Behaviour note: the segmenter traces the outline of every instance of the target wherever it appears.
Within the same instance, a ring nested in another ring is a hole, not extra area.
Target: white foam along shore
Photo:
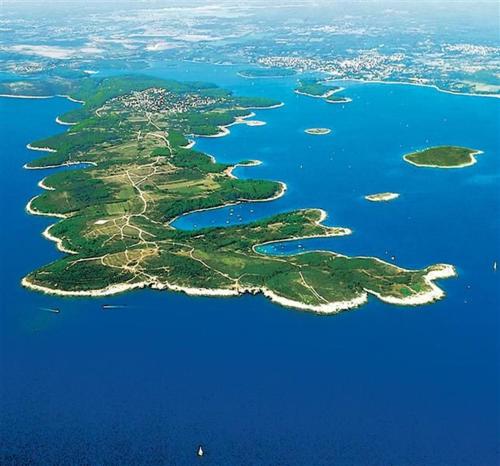
[[[360,305],[367,301],[367,297],[366,293],[372,294],[382,301],[390,304],[404,306],[414,306],[428,304],[441,299],[445,296],[445,292],[434,283],[435,280],[449,278],[457,276],[455,268],[449,264],[438,264],[431,267],[432,269],[425,274],[423,278],[429,290],[401,298],[389,295],[384,295],[369,289],[365,289],[364,300],[361,300],[361,294],[355,301],[360,303],[356,305],[348,305],[353,301],[347,301],[341,302],[341,310],[352,308]],[[314,238],[321,238],[342,235],[342,234],[334,234],[308,236],[267,242],[253,246],[253,251],[263,255],[256,250],[257,247],[273,243],[282,243],[288,241],[295,241]],[[411,272],[411,270],[404,269],[393,264],[390,264],[376,257],[367,257],[359,256],[359,258],[367,258],[394,267],[403,272]],[[310,250],[298,254],[304,254],[316,252],[329,253],[338,257],[348,257],[340,254],[324,250]],[[330,304],[325,304],[327,310]],[[300,307],[296,305],[290,307]]]
[[[400,298],[388,295],[383,295],[372,290],[365,290],[367,291],[386,303],[403,306],[414,306],[428,304],[443,298],[445,296],[445,292],[434,283],[435,280],[440,279],[450,278],[457,275],[455,268],[449,264],[437,264],[424,276],[424,280],[430,290],[425,292],[417,293],[407,297]]]
[[[266,257],[266,254],[259,252],[257,248],[267,245],[288,242],[312,239],[317,238],[325,238],[339,236],[346,236],[352,234],[352,230],[350,228],[342,227],[327,227],[321,224],[326,220],[328,215],[326,211],[322,209],[313,209],[314,210],[319,211],[320,215],[319,219],[314,222],[316,225],[324,227],[329,229],[325,233],[313,235],[302,236],[298,236],[277,240],[273,240],[257,244],[252,247],[253,252]],[[306,251],[303,253],[318,252],[330,252],[323,250],[316,251]],[[340,254],[332,252],[330,253],[337,256],[343,256]],[[312,209],[300,209],[304,211]]]
[[[53,96],[44,96],[26,95],[22,95],[4,94],[0,94],[0,98],[8,98],[27,99],[49,99],[55,97]]]
[[[281,296],[265,287],[260,288],[246,287],[240,287],[224,289],[215,289],[190,287],[153,280],[133,283],[125,283],[112,285],[98,290],[78,290],[72,291],[62,290],[46,287],[33,283],[25,276],[20,283],[25,287],[46,294],[71,297],[77,296],[100,297],[108,296],[146,287],[161,290],[167,289],[172,291],[181,292],[191,296],[216,297],[234,297],[248,293],[254,295],[261,293],[272,301],[281,305],[292,308],[326,314],[338,313],[338,312],[360,306],[367,301],[367,294],[364,293],[350,300],[340,301],[318,305],[313,305],[300,302]]]
[[[55,120],[58,124],[66,126],[73,126],[77,124],[77,123],[66,122],[62,120],[61,120],[59,116],[57,116]]]
[[[60,97],[65,98],[71,101],[72,102],[81,104],[85,104],[85,101],[74,98],[69,95],[63,94],[58,94],[57,97]]]
[[[65,98],[73,102],[83,104],[85,103],[85,101],[76,99],[68,95],[59,94],[55,95],[35,96],[37,95],[25,95],[5,94],[0,94],[0,98],[5,98],[28,99],[51,99],[57,97]]]
[[[53,153],[56,153],[57,151],[57,150],[47,147],[42,147],[32,146],[30,142],[29,144],[26,145],[26,148],[30,150],[37,151]]]
[[[26,276],[22,280],[22,285],[28,288],[48,294],[63,296],[82,296],[101,297],[121,293],[135,289],[149,287],[160,290],[167,289],[188,294],[194,296],[221,297],[233,297],[247,293],[252,294],[261,293],[272,301],[287,307],[323,314],[333,314],[358,307],[367,302],[369,293],[388,303],[403,306],[413,306],[431,303],[444,297],[444,292],[433,281],[437,279],[448,278],[456,275],[454,268],[449,265],[442,264],[439,269],[435,269],[427,273],[424,278],[431,290],[404,298],[397,298],[393,296],[382,295],[371,290],[366,290],[353,298],[349,300],[334,301],[323,304],[309,304],[284,297],[265,287],[240,287],[216,289],[190,287],[164,282],[154,279],[132,283],[126,283],[111,285],[102,289],[70,291],[46,287],[32,283]]]
[[[403,158],[406,162],[418,167],[427,168],[451,169],[463,168],[466,167],[471,166],[477,163],[476,156],[485,153],[480,150],[475,150],[469,154],[470,161],[461,164],[450,166],[443,166],[431,164],[424,164],[412,161],[406,157],[415,153],[409,154],[404,155]],[[417,152],[422,152],[428,149],[424,149]]]
[[[231,172],[238,167],[250,167],[257,166],[262,164],[262,161],[258,160],[250,160],[246,162],[240,162],[230,166],[225,170],[225,174],[231,178],[236,179],[237,177]]]
[[[42,236],[46,238],[47,240],[55,242],[58,250],[64,253],[71,254],[77,254],[77,252],[64,247],[62,239],[55,236],[50,233],[50,229],[54,226],[54,224],[49,226],[42,232]]]
[[[39,195],[32,197],[28,202],[25,208],[25,209],[29,214],[34,215],[40,216],[55,217],[63,219],[67,217],[66,215],[57,213],[45,212],[39,211],[33,208],[32,205],[33,202],[38,196]]]
[[[294,92],[297,94],[310,97],[317,98],[325,100],[328,104],[342,104],[352,102],[352,99],[348,97],[343,97],[338,100],[327,100],[336,93],[342,92],[346,89],[342,87],[339,87],[335,89],[331,89],[324,93],[320,95],[316,95],[308,93],[303,92],[297,89]]]
[[[45,184],[45,182],[46,178],[44,178],[38,182],[38,186],[43,189],[46,190],[53,191],[56,189]]]
[[[185,149],[190,149],[194,146],[196,142],[194,140],[190,139],[188,139],[188,143],[185,145],[181,147]]]
[[[25,169],[32,170],[41,170],[59,168],[70,166],[79,165],[89,165],[96,166],[98,165],[94,162],[90,161],[70,161],[55,165],[49,165],[37,167],[31,166],[27,163],[23,165],[24,170]]]
[[[301,91],[299,89],[295,89],[294,93],[301,95],[315,98],[326,99],[330,97],[336,93],[342,92],[346,88],[340,87],[334,89],[330,89],[322,94],[316,95],[317,94],[312,94]]]
[[[323,99],[328,97],[331,95],[331,91],[329,91],[319,95],[312,94],[300,91],[301,90],[295,89],[294,92],[299,95],[315,98],[318,98]]]

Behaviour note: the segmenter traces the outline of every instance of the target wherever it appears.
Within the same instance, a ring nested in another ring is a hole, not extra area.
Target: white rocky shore
[[[42,147],[32,146],[31,144],[27,144],[26,147],[27,149],[35,151],[39,151],[52,153],[56,153],[57,151],[57,150],[47,147]]]
[[[256,116],[254,112],[250,112],[249,114],[243,116],[235,117],[234,121],[226,125],[222,125],[218,126],[219,132],[215,134],[207,135],[202,135],[192,134],[196,137],[213,138],[223,137],[229,135],[230,133],[229,127],[240,124],[244,124],[251,127],[256,126],[262,126],[266,125],[266,121],[254,120],[247,120]],[[269,109],[278,107],[278,105],[271,107],[265,107],[261,109]]]
[[[371,290],[367,290],[367,291],[383,301],[392,304],[404,306],[413,306],[427,304],[431,303],[437,300],[441,299],[445,296],[445,292],[434,283],[434,280],[449,278],[457,276],[455,268],[449,264],[438,264],[430,271],[425,275],[424,280],[431,290],[402,298],[380,294]]]
[[[61,120],[59,116],[57,116],[55,122],[61,125],[68,126],[73,126],[77,124],[78,123],[72,123]]]
[[[53,235],[50,233],[50,229],[54,226],[54,224],[49,226],[42,232],[42,236],[46,238],[47,240],[55,242],[58,250],[64,253],[71,254],[77,254],[77,252],[76,252],[64,247],[62,239]]]
[[[371,290],[367,290],[349,300],[333,301],[328,303],[315,305],[293,300],[280,295],[265,287],[238,287],[223,289],[215,289],[191,287],[153,280],[130,283],[117,284],[96,290],[87,290],[69,291],[45,287],[33,283],[26,277],[22,279],[22,286],[48,294],[63,296],[85,296],[98,297],[107,296],[146,287],[161,290],[167,289],[172,291],[183,292],[192,296],[221,297],[234,297],[248,293],[255,295],[261,293],[273,301],[283,306],[323,314],[333,314],[358,307],[368,302],[368,292],[386,303],[404,306],[413,306],[431,303],[444,297],[444,292],[433,281],[437,279],[448,278],[456,275],[455,269],[451,265],[443,264],[426,274],[425,281],[431,290],[404,298],[382,295]]]

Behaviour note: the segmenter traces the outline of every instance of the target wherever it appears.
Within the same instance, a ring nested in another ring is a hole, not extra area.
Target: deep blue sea
[[[238,176],[282,180],[289,186],[286,195],[277,201],[244,205],[185,216],[175,223],[180,228],[233,224],[296,208],[319,207],[328,211],[327,224],[353,228],[351,237],[303,241],[274,246],[268,252],[278,254],[318,248],[359,255],[373,255],[409,268],[444,262],[456,265],[460,277],[440,282],[448,297],[433,305],[402,309],[373,300],[360,309],[326,317],[282,308],[257,295],[226,299],[188,297],[182,294],[145,290],[103,299],[61,299],[24,290],[19,285],[22,275],[56,258],[61,254],[40,234],[52,219],[26,215],[24,208],[28,200],[40,191],[36,184],[47,172],[22,169],[22,165],[39,154],[25,149],[27,142],[65,130],[54,122],[56,116],[77,105],[61,98],[42,100],[0,99],[1,206],[0,421],[2,464],[148,465],[496,465],[499,460],[500,417],[499,272],[493,272],[493,261],[500,261],[500,128],[498,99],[449,95],[429,88],[401,85],[342,83],[352,103],[334,105],[292,93],[295,78],[248,80],[236,76],[237,68],[183,63],[175,66],[158,65],[149,72],[170,78],[212,81],[242,94],[270,96],[286,102],[281,109],[257,111],[257,118],[268,123],[263,127],[232,126],[230,137],[198,140],[196,147],[225,162],[259,158],[263,165],[234,171]],[[484,150],[475,166],[457,170],[419,169],[402,161],[403,153],[439,144],[461,145]],[[362,196],[381,191],[397,191],[402,197],[390,203],[368,203]],[[304,133],[304,128],[329,126],[333,133],[318,138]],[[102,311],[103,302],[126,307]],[[60,307],[60,315],[44,311],[43,307]],[[200,443],[207,454],[202,459],[195,456]]]

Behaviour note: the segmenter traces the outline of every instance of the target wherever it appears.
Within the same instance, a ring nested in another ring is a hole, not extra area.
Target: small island
[[[374,257],[350,257],[330,251],[315,251],[278,257],[259,252],[260,245],[308,238],[350,235],[349,228],[325,225],[326,213],[319,209],[297,209],[233,226],[183,230],[175,228],[174,220],[187,213],[246,202],[272,201],[285,193],[286,185],[280,181],[236,178],[234,167],[258,165],[257,160],[246,160],[236,164],[224,164],[193,148],[186,136],[193,134],[209,137],[228,134],[227,126],[248,118],[250,109],[278,107],[280,103],[270,99],[241,97],[207,83],[184,83],[137,75],[130,75],[48,83],[32,81],[26,86],[20,83],[2,83],[1,88],[10,91],[10,96],[22,96],[28,86],[36,96],[49,89],[84,103],[60,117],[61,121],[73,123],[67,131],[31,143],[29,147],[42,156],[25,165],[29,170],[81,164],[79,168],[51,173],[40,182],[41,192],[27,203],[26,210],[31,214],[53,217],[58,220],[44,230],[44,237],[54,242],[63,255],[25,276],[21,283],[30,290],[62,296],[103,296],[147,287],[196,295],[224,297],[259,293],[284,306],[330,314],[362,305],[372,296],[389,303],[400,305],[421,305],[443,298],[445,292],[434,282],[456,275],[453,265],[437,264],[414,270],[402,268]]]
[[[305,133],[312,135],[326,135],[330,133],[331,133],[331,129],[327,128],[310,128],[305,130]]]
[[[476,155],[482,154],[482,151],[458,146],[439,146],[430,148],[404,155],[403,159],[410,164],[420,167],[441,168],[461,168],[473,165],[477,162]]]
[[[384,193],[379,193],[368,195],[365,196],[365,199],[372,202],[387,202],[395,199],[399,197],[400,195],[399,193],[387,192],[382,192]]]
[[[334,104],[344,103],[348,103],[352,101],[353,100],[347,97],[335,95],[335,93],[331,93],[328,97],[324,99],[327,103]],[[344,89],[338,89],[340,90],[334,92],[340,92]]]

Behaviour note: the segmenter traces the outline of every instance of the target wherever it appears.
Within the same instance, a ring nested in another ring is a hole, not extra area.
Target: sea
[[[0,463],[8,465],[432,465],[494,465],[499,463],[500,413],[499,351],[500,271],[495,273],[493,263],[500,260],[500,100],[493,98],[454,95],[414,85],[340,82],[352,103],[334,104],[293,93],[296,78],[245,79],[237,75],[239,67],[177,62],[154,64],[146,73],[173,79],[211,81],[239,94],[268,96],[286,103],[282,108],[256,111],[256,119],[266,121],[266,126],[234,125],[226,138],[197,138],[195,147],[224,163],[257,158],[263,164],[234,170],[237,177],[279,180],[288,184],[286,194],[276,201],[245,204],[186,215],[175,222],[176,228],[191,229],[214,225],[233,225],[300,208],[320,207],[329,214],[325,224],[352,228],[352,236],[274,244],[263,249],[270,254],[291,254],[310,249],[329,250],[350,255],[375,256],[411,270],[442,262],[455,265],[459,277],[438,282],[447,296],[437,303],[416,307],[396,307],[371,297],[365,306],[334,315],[321,315],[284,308],[259,295],[234,298],[191,297],[175,292],[142,290],[105,298],[59,298],[23,289],[19,282],[26,273],[62,256],[40,233],[55,220],[26,214],[26,202],[41,191],[36,183],[53,170],[25,170],[22,165],[40,155],[25,148],[28,142],[66,130],[54,118],[78,105],[65,99],[0,99],[1,206],[0,355]],[[403,161],[403,154],[435,145],[460,145],[484,151],[475,165],[461,169],[418,168]],[[363,196],[386,191],[401,193],[393,202],[371,203]],[[328,127],[333,131],[325,136],[307,135],[305,128]],[[200,445],[205,456],[196,457]]]

